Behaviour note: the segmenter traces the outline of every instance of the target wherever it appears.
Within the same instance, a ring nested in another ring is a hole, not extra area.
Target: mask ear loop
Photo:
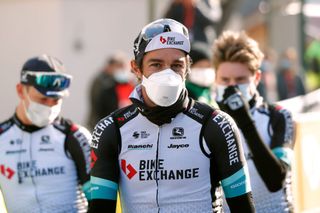
[[[186,73],[184,76],[185,79],[187,79],[187,77],[191,72],[191,65],[193,64],[192,57],[191,59],[190,55],[187,54],[186,57],[187,64]]]
[[[23,91],[23,92],[27,98],[29,102],[30,105],[30,100],[31,100],[27,92],[27,90],[24,86]],[[27,113],[27,107],[25,101],[27,100],[22,100],[22,102],[26,115]]]

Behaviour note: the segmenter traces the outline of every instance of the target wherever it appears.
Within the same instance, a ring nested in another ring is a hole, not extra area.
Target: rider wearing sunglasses
[[[41,56],[29,59],[22,67],[20,82],[16,87],[17,93],[20,100],[14,115],[6,121],[0,124],[0,159],[3,166],[2,175],[0,179],[0,184],[8,212],[72,212],[87,211],[87,200],[84,195],[89,199],[89,192],[90,153],[89,144],[90,134],[86,129],[70,121],[59,116],[61,109],[63,98],[67,96],[71,80],[71,76],[64,73],[64,65],[57,59],[46,54]]]
[[[133,104],[115,112],[100,121],[96,126],[93,132],[91,145],[92,151],[91,194],[92,198],[90,212],[115,212],[117,194],[119,190],[123,212],[199,212],[204,213],[219,212],[218,199],[215,190],[221,180],[230,209],[234,212],[254,212],[254,207],[251,198],[251,192],[246,165],[239,139],[239,131],[231,117],[224,113],[207,105],[188,98],[185,82],[186,76],[190,69],[190,44],[188,32],[185,26],[171,19],[159,19],[144,27],[134,42],[134,52],[135,58],[131,63],[132,70],[141,83],[135,88],[130,97]]]

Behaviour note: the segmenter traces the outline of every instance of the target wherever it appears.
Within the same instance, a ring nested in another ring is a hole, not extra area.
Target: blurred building
[[[159,17],[163,12],[169,1],[165,0],[155,2],[151,0],[97,0],[91,1],[85,0],[0,0],[0,24],[1,28],[0,35],[0,62],[1,66],[0,73],[3,77],[0,84],[0,97],[2,101],[0,115],[0,120],[4,120],[14,113],[14,108],[18,100],[15,91],[15,86],[19,79],[19,75],[22,64],[26,59],[44,53],[53,55],[64,61],[68,72],[74,76],[70,91],[70,97],[65,100],[62,114],[72,119],[76,122],[84,123],[88,109],[87,96],[90,82],[107,56],[118,50],[122,50],[132,56],[132,44],[140,29],[153,18]],[[149,8],[158,8],[153,11]]]

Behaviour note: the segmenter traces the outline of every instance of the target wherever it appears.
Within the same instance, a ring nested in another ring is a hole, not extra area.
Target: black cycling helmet
[[[159,19],[147,25],[143,28],[134,42],[134,52],[135,60],[140,67],[142,60],[145,53],[158,49],[169,48],[174,48],[179,49],[189,54],[190,50],[190,44],[188,32],[187,28],[182,24],[172,19]]]
[[[21,71],[21,75],[20,82],[23,84],[34,86],[39,92],[48,97],[59,98],[68,95],[68,89],[70,85],[72,76],[64,74],[65,68],[62,62],[56,58],[44,54],[40,56],[32,58],[26,61],[23,66]]]

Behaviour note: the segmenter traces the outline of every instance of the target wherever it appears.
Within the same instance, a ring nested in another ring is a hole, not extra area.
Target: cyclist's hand
[[[226,88],[223,96],[223,100],[221,108],[223,110],[233,117],[233,118],[241,129],[247,126],[248,125],[253,123],[253,120],[251,115],[250,110],[249,104],[242,95],[240,91],[237,87],[233,86],[230,86]]]

